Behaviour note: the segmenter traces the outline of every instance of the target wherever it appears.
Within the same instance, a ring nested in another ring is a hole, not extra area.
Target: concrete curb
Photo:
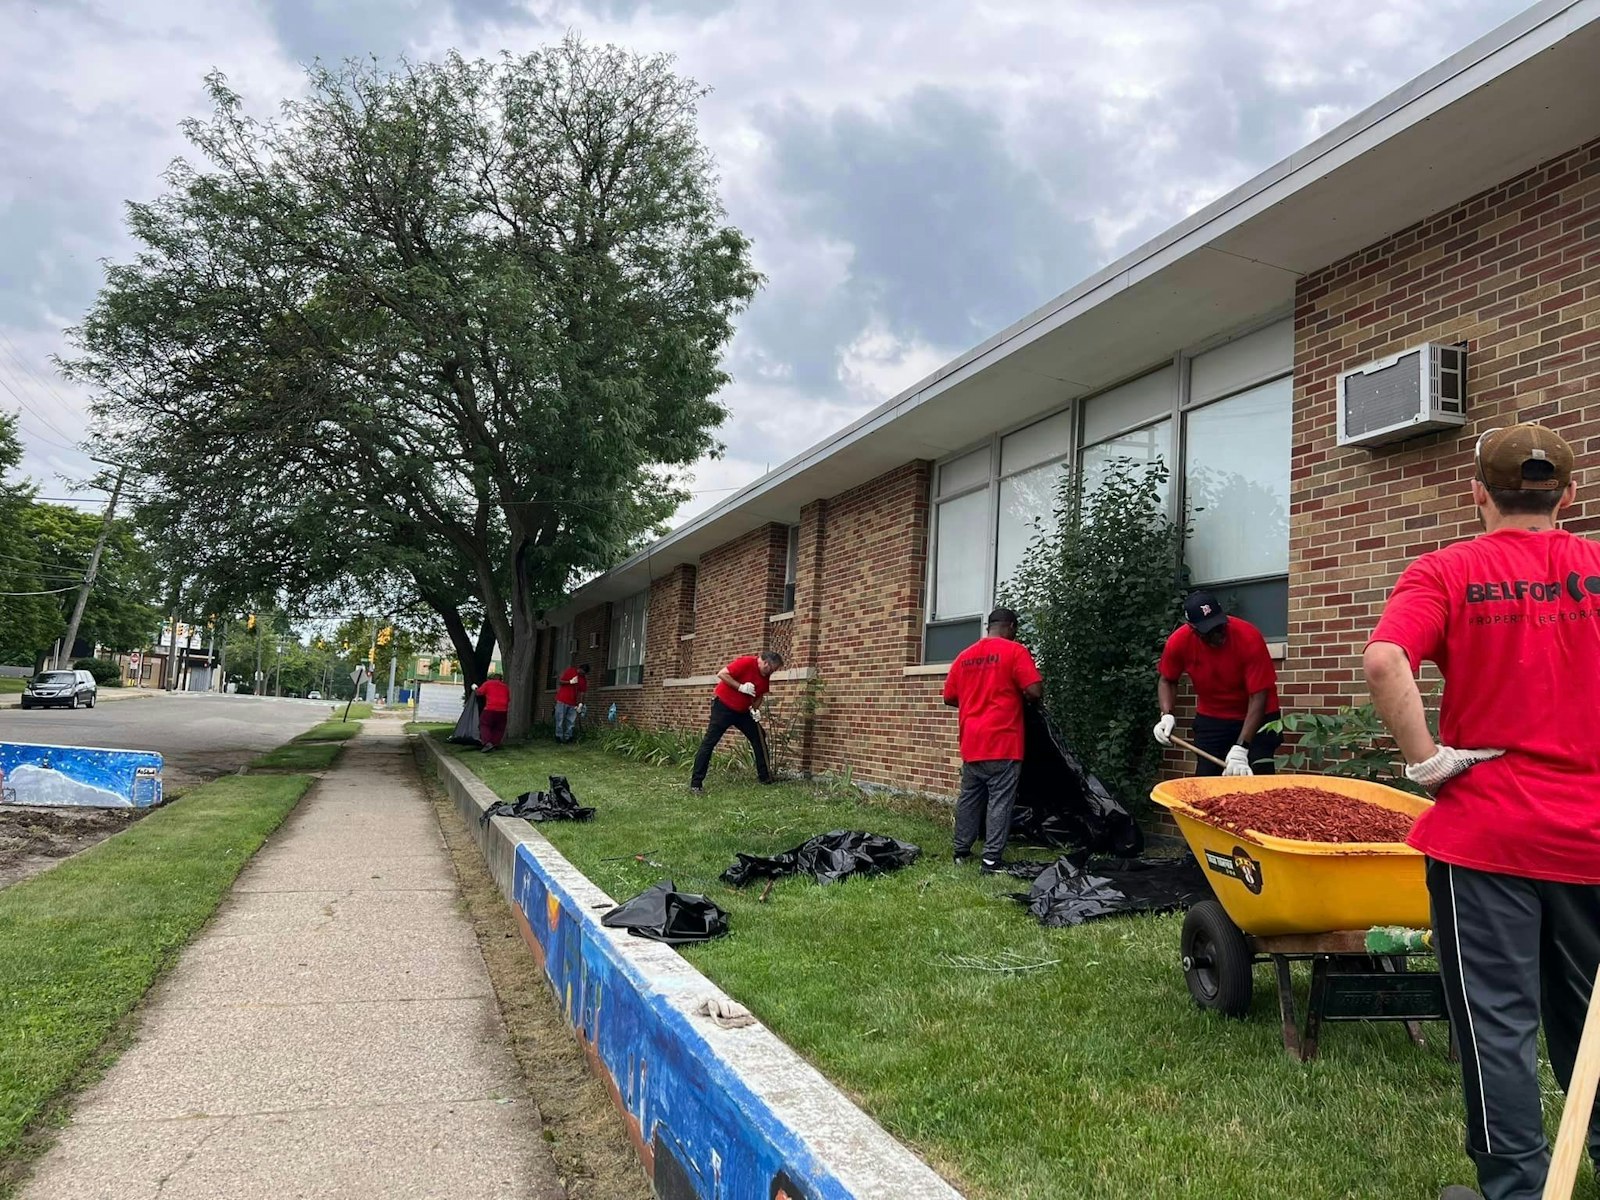
[[[669,947],[601,926],[600,915],[615,903],[524,820],[498,817],[484,824],[482,814],[499,797],[429,737],[420,736],[449,794],[476,838],[493,877],[515,911],[526,943],[543,968],[593,1068],[607,1083],[660,1200],[771,1200],[844,1200],[891,1197],[901,1200],[961,1200],[956,1191],[762,1025],[727,1031],[692,1011],[704,998],[727,996]]]

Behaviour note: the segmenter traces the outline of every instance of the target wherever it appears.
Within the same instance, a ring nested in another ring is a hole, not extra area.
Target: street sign
[[[364,666],[359,666],[349,674],[353,684],[359,687],[370,675],[369,669]]]
[[[132,652],[129,656],[129,665],[131,669],[136,669],[141,665],[142,657],[140,652]]]
[[[255,680],[258,682],[263,681],[265,677],[265,673],[259,670],[255,672]]]

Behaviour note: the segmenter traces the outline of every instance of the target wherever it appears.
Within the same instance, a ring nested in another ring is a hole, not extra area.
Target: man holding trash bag
[[[712,754],[729,727],[738,728],[751,744],[759,783],[772,783],[763,737],[758,724],[760,701],[768,693],[770,675],[783,665],[783,656],[775,650],[763,650],[757,655],[748,655],[735,659],[719,672],[707,730],[695,758],[690,785],[690,792],[698,793],[702,790]]]
[[[1175,725],[1176,682],[1187,673],[1195,690],[1197,711],[1192,736],[1197,747],[1225,763],[1224,767],[1199,757],[1196,770],[1198,776],[1273,774],[1273,757],[1281,741],[1281,734],[1261,731],[1264,724],[1280,719],[1275,669],[1263,636],[1254,624],[1227,614],[1211,591],[1196,590],[1183,601],[1185,621],[1169,636],[1158,665],[1158,700],[1162,716],[1152,732],[1159,744],[1168,745]]]
[[[990,874],[1001,870],[1025,753],[1024,702],[1038,702],[1043,696],[1042,677],[1028,649],[1016,640],[1018,615],[1008,608],[995,608],[988,616],[986,636],[958,655],[948,671],[943,691],[944,704],[957,709],[962,775],[955,816],[954,859],[957,865],[968,861],[980,830],[985,834],[981,871]]]
[[[570,666],[559,676],[555,699],[555,735],[558,743],[568,743],[574,740],[576,722],[583,704],[588,684],[589,664],[585,663],[578,666]]]
[[[1463,1072],[1467,1146],[1487,1200],[1537,1200],[1544,1193],[1550,1157],[1543,1126],[1537,1050],[1541,1022],[1557,1082],[1568,1089],[1600,955],[1600,700],[1600,545],[1557,528],[1558,517],[1575,502],[1574,450],[1560,435],[1537,424],[1490,430],[1478,440],[1471,492],[1484,532],[1421,556],[1401,573],[1363,655],[1364,673],[1375,705],[1406,763],[1405,776],[1437,797],[1407,838],[1425,856],[1436,951]],[[1435,662],[1445,680],[1435,740],[1414,674],[1425,660]],[[1600,1111],[1587,1115],[1589,1155],[1600,1165]]]

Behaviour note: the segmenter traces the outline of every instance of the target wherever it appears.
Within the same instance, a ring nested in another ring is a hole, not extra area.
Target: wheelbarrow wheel
[[[1183,925],[1181,937],[1182,962],[1189,991],[1199,1007],[1234,1018],[1245,1016],[1251,1005],[1253,990],[1252,956],[1244,935],[1217,900],[1206,900],[1190,909]]]

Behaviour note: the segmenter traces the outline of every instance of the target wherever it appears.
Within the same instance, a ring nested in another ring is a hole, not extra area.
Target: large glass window
[[[1216,590],[1230,611],[1259,625],[1268,637],[1286,636],[1292,379],[1285,377],[1191,411],[1185,416],[1185,505],[1193,528],[1185,552],[1193,583]]]
[[[1084,449],[1080,457],[1082,476],[1086,491],[1094,488],[1110,468],[1112,461],[1129,458],[1139,465],[1163,463],[1170,467],[1172,460],[1172,420],[1168,418],[1141,429],[1115,436]],[[1160,487],[1161,501],[1166,502],[1171,492],[1172,482],[1170,475]]]
[[[784,591],[781,612],[792,613],[795,606],[799,553],[800,525],[790,525],[788,529],[788,537]]]
[[[548,686],[553,688],[557,684],[559,673],[567,667],[576,648],[573,623],[569,621],[552,629],[548,669]]]
[[[619,602],[613,604],[607,660],[606,685],[642,684],[646,639],[646,622],[650,592],[646,590]]]

